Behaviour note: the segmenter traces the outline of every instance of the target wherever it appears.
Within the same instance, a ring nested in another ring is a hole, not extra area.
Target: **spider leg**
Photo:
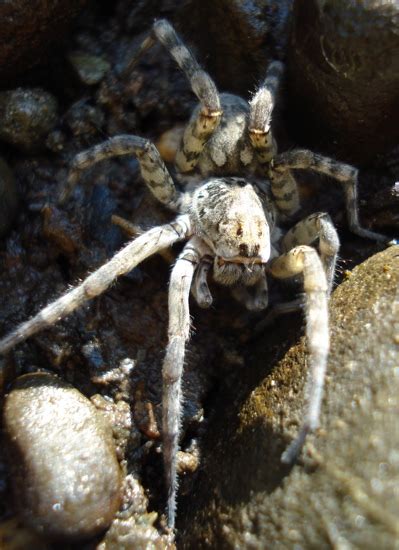
[[[286,252],[300,244],[311,245],[317,240],[320,257],[326,273],[329,292],[331,294],[335,273],[335,268],[339,246],[339,237],[329,215],[325,213],[315,213],[305,219],[300,221],[291,229],[284,236],[281,243],[282,251]]]
[[[352,232],[360,236],[382,242],[387,242],[390,240],[385,236],[366,229],[361,226],[359,221],[358,206],[357,184],[358,180],[358,170],[353,166],[339,162],[327,157],[312,152],[308,150],[296,149],[298,150],[287,151],[276,156],[272,162],[271,173],[272,178],[281,178],[292,169],[308,169],[325,174],[334,178],[344,184],[346,208],[347,212],[349,226]]]
[[[117,277],[130,271],[148,257],[178,241],[185,239],[191,233],[191,225],[188,216],[180,216],[172,223],[151,229],[127,245],[110,260],[89,276],[80,284],[47,306],[31,319],[17,327],[14,331],[0,341],[0,354],[4,354],[19,343],[63,318],[80,306],[86,301],[104,292],[113,282]]]
[[[193,55],[181,40],[170,23],[165,20],[159,20],[153,24],[153,32],[156,37],[168,51],[185,74],[190,83],[192,90],[200,102],[199,108],[195,110],[185,130],[180,147],[176,156],[175,163],[180,172],[187,172],[194,169],[206,143],[218,125],[222,114],[219,95],[216,87],[210,76],[200,66]]]
[[[277,146],[272,134],[271,127],[271,123],[272,113],[276,102],[276,98],[282,74],[285,66],[279,61],[274,61],[269,64],[265,79],[250,102],[249,127],[249,134],[251,142],[257,154],[258,159],[261,164],[265,164],[269,163],[277,152]]]
[[[178,210],[180,195],[158,151],[155,146],[151,141],[137,136],[125,135],[112,137],[106,141],[76,155],[72,163],[66,186],[60,198],[62,204],[69,196],[79,179],[81,172],[94,164],[103,160],[117,156],[128,155],[134,155],[138,159],[140,166],[141,174],[145,182],[152,193],[160,202],[174,211]]]
[[[269,164],[277,153],[277,145],[272,134],[271,125],[272,113],[275,106],[278,90],[284,69],[284,65],[278,61],[272,61],[268,67],[265,79],[250,102],[249,127],[249,136],[253,147],[255,151],[260,164],[269,167]],[[291,173],[287,170],[283,175],[271,173],[269,177],[271,185],[271,191],[280,214],[284,217],[289,217],[298,211],[300,206],[297,185]]]
[[[200,307],[205,309],[210,307],[213,302],[213,298],[210,291],[207,280],[209,272],[212,266],[212,257],[208,255],[203,257],[196,270],[191,288],[191,293],[197,303]]]
[[[293,463],[300,452],[307,434],[318,427],[321,403],[329,350],[328,305],[328,285],[325,272],[321,261],[315,249],[305,245],[294,248],[285,254],[272,261],[270,268],[272,275],[278,278],[284,278],[303,273],[305,295],[306,331],[308,350],[308,359],[309,369],[306,382],[305,393],[307,400],[307,407],[299,434],[282,455],[282,461],[286,463]]]
[[[176,460],[179,442],[179,436],[181,420],[181,381],[183,369],[186,343],[189,339],[190,331],[189,296],[194,272],[203,254],[207,252],[207,247],[203,248],[203,242],[197,237],[193,237],[186,245],[175,264],[171,275],[169,295],[169,326],[168,333],[169,339],[163,366],[163,451],[166,481],[166,485],[168,492],[168,526],[173,529],[175,523],[177,483]]]

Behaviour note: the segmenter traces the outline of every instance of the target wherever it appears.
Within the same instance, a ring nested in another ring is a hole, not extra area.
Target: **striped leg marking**
[[[301,150],[299,149],[286,152],[278,155],[274,158],[271,171],[274,178],[278,174],[282,175],[292,169],[308,169],[325,174],[334,178],[344,184],[345,198],[349,226],[352,232],[360,236],[387,243],[391,241],[385,236],[366,229],[361,226],[359,221],[357,188],[358,176],[358,170],[354,167],[350,165],[338,162],[332,159],[312,152],[308,150]]]
[[[153,27],[153,33],[168,51],[185,74],[190,83],[192,90],[200,102],[199,108],[195,110],[184,133],[181,146],[176,156],[176,166],[182,172],[187,172],[193,170],[197,163],[206,143],[218,125],[222,114],[219,95],[215,84],[211,78],[200,66],[193,55],[181,40],[169,22],[165,20],[158,20]]]
[[[64,202],[69,196],[78,181],[83,170],[87,169],[94,164],[103,160],[117,156],[128,155],[133,155],[138,159],[140,166],[141,174],[145,182],[152,193],[161,203],[173,210],[177,210],[179,202],[180,195],[158,151],[153,143],[146,139],[136,136],[124,135],[116,136],[77,155],[73,160],[69,174],[67,184],[60,198],[60,202]]]
[[[258,159],[261,164],[269,163],[277,152],[277,147],[271,131],[271,123],[272,113],[276,102],[276,98],[281,78],[284,68],[283,64],[278,61],[272,61],[268,68],[265,79],[250,102],[249,129],[249,134],[251,142],[257,154]]]
[[[301,450],[307,434],[318,427],[329,348],[328,309],[328,286],[323,266],[316,250],[308,246],[298,246],[287,253],[272,261],[270,270],[273,276],[280,278],[290,277],[299,274],[303,274],[306,299],[305,305],[306,319],[306,332],[308,351],[308,373],[305,390],[307,401],[307,407],[302,425],[296,439],[291,443],[282,456],[282,460],[285,464],[294,462]]]
[[[283,252],[287,252],[298,245],[311,245],[318,240],[318,248],[321,260],[326,274],[329,291],[329,294],[332,289],[335,273],[335,268],[339,246],[339,237],[329,215],[325,213],[316,213],[299,222],[291,229],[286,234],[283,238],[281,243]]]
[[[283,219],[292,217],[300,208],[300,202],[297,183],[296,182],[294,176],[290,170],[280,171],[269,169],[269,177],[271,185],[271,192],[275,200],[275,203],[279,213]]]

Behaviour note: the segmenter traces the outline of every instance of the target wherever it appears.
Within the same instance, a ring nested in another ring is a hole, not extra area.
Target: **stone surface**
[[[9,78],[14,78],[19,74],[49,57],[54,45],[60,45],[72,19],[78,14],[82,7],[86,4],[88,0],[60,0],[52,3],[45,0],[10,0],[0,3],[0,73],[2,77],[2,87],[6,81],[9,85]]]
[[[290,76],[289,87],[292,125],[295,129],[299,141],[356,163],[369,164],[378,153],[385,152],[398,143],[399,133],[399,104],[398,99],[399,77],[399,4],[390,0],[296,0],[294,4],[292,32],[288,53],[288,63]]]
[[[302,415],[302,396],[306,349],[304,339],[276,361],[273,371],[254,386],[229,384],[231,407],[224,411],[208,442],[208,454],[204,457],[205,470],[194,489],[195,501],[185,519],[184,548],[236,548],[245,549],[282,548],[322,548],[329,547],[374,548],[398,548],[399,532],[398,522],[399,502],[397,486],[399,471],[399,429],[397,421],[399,378],[399,247],[395,246],[374,256],[356,268],[334,293],[331,302],[331,354],[319,433],[309,437],[301,463],[291,469],[280,464],[281,452],[295,434]],[[256,348],[253,369],[261,373],[265,360],[264,339]]]
[[[52,129],[55,125],[57,121],[57,101],[51,94],[40,88],[17,88],[17,89],[4,92],[0,92],[0,139],[18,147],[24,150],[36,150],[42,148],[43,144],[42,141]]]
[[[198,49],[199,59],[215,80],[221,91],[229,91],[246,97],[265,76],[266,68],[271,59],[284,58],[288,33],[289,12],[292,4],[292,0],[275,1],[271,0],[250,0],[243,2],[239,0],[223,0],[195,2],[195,0],[188,3],[177,15],[176,19],[180,25],[179,29],[191,44]]]
[[[51,537],[74,538],[86,538],[104,530],[111,522],[121,502],[121,475],[109,426],[88,399],[75,389],[57,377],[44,373],[21,376],[5,400],[4,411],[4,430],[12,476],[13,494],[19,513],[26,523],[40,533]]]

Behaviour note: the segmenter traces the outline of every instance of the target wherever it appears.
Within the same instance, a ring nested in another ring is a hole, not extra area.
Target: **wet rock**
[[[306,347],[304,339],[276,362],[273,371],[265,377],[265,359],[276,352],[269,346],[265,355],[265,338],[256,346],[250,382],[236,384],[237,378],[225,385],[227,402],[208,442],[208,451],[204,458],[205,470],[194,489],[195,501],[190,496],[190,509],[186,514],[182,548],[223,548],[262,549],[266,546],[274,548],[323,548],[330,547],[373,548],[396,548],[399,532],[398,522],[399,500],[396,488],[399,471],[399,432],[397,421],[399,378],[398,364],[399,338],[399,247],[395,246],[374,256],[356,268],[334,293],[331,302],[331,355],[328,368],[328,377],[319,433],[309,437],[300,463],[291,469],[280,464],[281,453],[297,431],[303,412],[303,383],[306,360]],[[274,341],[270,330],[267,339]]]
[[[23,520],[38,532],[51,537],[85,538],[102,531],[109,525],[120,503],[121,495],[121,475],[109,426],[91,403],[75,389],[57,377],[44,373],[37,373],[19,378],[6,399],[4,407],[4,431],[10,462],[15,503]]]
[[[99,83],[104,77],[111,67],[108,61],[101,57],[83,53],[76,52],[69,55],[69,59],[82,82],[87,85],[94,85]]]
[[[90,104],[87,100],[83,99],[73,104],[69,109],[65,115],[65,120],[75,137],[76,136],[83,136],[86,138],[91,135],[98,133],[101,129],[104,123],[104,114],[100,108]]]
[[[22,88],[17,88],[15,90],[0,92],[0,139],[1,139],[24,150],[36,150],[42,147],[42,141],[53,128],[57,121],[57,101],[51,94],[39,88],[26,89]]]
[[[0,157],[0,237],[3,237],[7,232],[14,220],[17,213],[18,201],[18,197],[15,178],[11,170],[5,161]]]
[[[148,500],[142,487],[136,478],[131,474],[126,477],[125,483],[122,509],[118,513],[111,526],[104,538],[97,547],[97,550],[128,550],[132,549],[139,550],[146,550],[150,548],[156,550],[174,550],[175,546],[168,536],[164,535],[160,535],[154,525],[157,520],[157,512],[147,512],[148,504]]]
[[[1,30],[0,53],[0,71],[4,82],[49,57],[54,45],[59,45],[72,20],[87,2],[87,0],[77,0],[50,2],[43,0],[12,0],[0,3],[0,26]]]
[[[369,0],[360,2],[327,0],[296,0],[294,4],[292,34],[289,50],[289,64],[292,119],[299,141],[356,163],[368,163],[379,153],[386,151],[398,143],[399,129],[397,122],[399,115],[398,89],[399,85],[399,3],[386,0]]]

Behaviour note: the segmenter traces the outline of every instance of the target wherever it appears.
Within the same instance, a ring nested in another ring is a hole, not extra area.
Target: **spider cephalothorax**
[[[261,202],[253,186],[244,179],[231,177],[213,179],[203,185],[193,193],[190,210],[196,234],[200,236],[210,248],[215,257],[213,272],[216,281],[226,285],[238,283],[251,286],[257,282],[263,271],[263,266],[270,258],[270,233],[269,224]]]
[[[327,301],[332,285],[339,243],[337,234],[328,214],[316,213],[297,223],[283,235],[277,226],[280,219],[287,220],[299,210],[299,197],[292,169],[310,169],[333,177],[344,185],[349,225],[352,231],[364,237],[385,241],[385,237],[362,228],[358,220],[356,188],[358,172],[356,168],[305,150],[293,150],[279,155],[271,130],[271,118],[283,66],[278,60],[270,64],[263,82],[249,104],[241,98],[230,94],[219,94],[209,75],[203,71],[167,21],[155,22],[151,34],[143,43],[140,54],[158,40],[166,47],[187,76],[200,103],[187,125],[175,160],[179,184],[174,182],[154,145],[141,137],[127,135],[117,136],[75,156],[61,201],[66,200],[82,171],[94,163],[113,156],[131,154],[138,158],[142,176],[150,191],[160,202],[179,215],[171,223],[151,229],[129,243],[111,259],[77,286],[39,312],[35,317],[20,326],[0,342],[0,352],[4,353],[33,334],[63,318],[86,301],[104,292],[118,276],[128,272],[149,256],[179,241],[187,241],[172,270],[169,292],[169,341],[163,366],[163,450],[168,499],[168,524],[174,528],[177,489],[176,468],[181,412],[181,382],[186,345],[190,332],[189,298],[190,290],[200,306],[209,307],[213,300],[207,284],[207,277],[213,263],[213,278],[217,282],[231,287],[233,295],[249,309],[264,309],[268,302],[266,274],[279,278],[302,275],[305,295],[306,330],[309,354],[308,362],[309,372],[306,391],[307,404],[299,434],[284,454],[282,460],[293,461],[300,450],[307,433],[317,427],[329,346]],[[196,184],[184,174],[197,173]],[[282,311],[292,311],[296,304],[283,306]],[[316,242],[317,250],[311,246]]]

